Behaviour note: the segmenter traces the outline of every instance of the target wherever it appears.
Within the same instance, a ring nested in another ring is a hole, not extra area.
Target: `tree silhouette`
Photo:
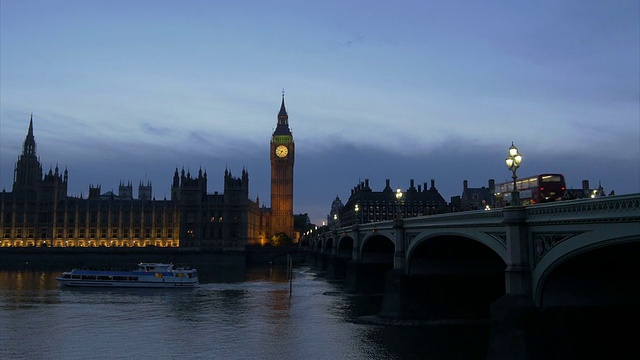
[[[274,246],[282,246],[291,245],[292,243],[290,237],[286,234],[282,232],[275,234],[271,239],[271,245]]]

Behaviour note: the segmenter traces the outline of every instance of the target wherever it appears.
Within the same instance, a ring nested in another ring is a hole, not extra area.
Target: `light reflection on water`
[[[0,359],[130,359],[135,357],[177,359],[399,359],[485,358],[483,332],[473,328],[462,331],[467,340],[462,340],[459,332],[442,339],[443,329],[394,327],[356,324],[352,321],[359,316],[370,315],[382,300],[378,297],[348,296],[343,293],[340,284],[325,281],[306,268],[295,269],[292,295],[284,268],[242,269],[243,274],[229,274],[227,283],[217,277],[216,282],[207,282],[194,289],[77,289],[59,288],[55,280],[56,272],[17,271],[0,271]]]

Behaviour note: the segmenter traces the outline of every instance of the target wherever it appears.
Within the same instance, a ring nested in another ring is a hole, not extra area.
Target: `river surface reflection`
[[[214,273],[199,269],[202,284],[197,289],[74,289],[60,288],[55,281],[56,272],[26,271],[0,271],[0,359],[122,359],[145,358],[182,359],[485,359],[488,331],[484,327],[402,326],[379,325],[361,322],[362,317],[376,313],[381,303],[381,296],[351,296],[343,293],[341,283],[327,281],[307,267],[294,269],[291,293],[285,268],[253,268],[231,269]]]

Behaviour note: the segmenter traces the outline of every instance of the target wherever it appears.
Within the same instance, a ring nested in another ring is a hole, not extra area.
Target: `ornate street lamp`
[[[398,187],[396,191],[396,195],[397,207],[397,214],[398,218],[402,218],[402,211],[400,206],[402,197],[403,196],[402,191],[400,187]]]
[[[359,204],[356,203],[354,207],[356,218],[356,224],[360,223],[359,222],[358,211],[359,213]]]
[[[508,168],[512,171],[513,185],[513,189],[511,194],[512,200],[512,205],[517,206],[520,204],[519,195],[516,184],[517,175],[516,173],[522,161],[523,157],[518,151],[517,146],[516,148],[512,141],[512,145],[509,149],[509,155],[506,159],[506,164]]]

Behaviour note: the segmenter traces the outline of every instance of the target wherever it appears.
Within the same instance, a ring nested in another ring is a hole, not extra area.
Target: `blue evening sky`
[[[133,182],[135,195],[140,181],[151,181],[156,199],[169,198],[173,170],[185,168],[195,175],[200,167],[208,172],[209,192],[221,191],[224,169],[239,177],[244,167],[249,173],[251,197],[270,207],[269,141],[276,122],[283,88],[296,148],[294,213],[308,213],[314,223],[322,223],[336,195],[346,202],[353,187],[368,178],[374,191],[381,191],[389,178],[392,187],[408,188],[411,178],[419,185],[433,180],[446,200],[461,193],[464,179],[473,187],[485,186],[490,178],[502,181],[511,178],[504,161],[512,140],[524,156],[519,176],[545,172],[563,172],[570,188],[580,188],[582,179],[618,194],[640,193],[640,3],[636,0],[596,1],[202,1],[121,1],[39,1],[1,0],[0,9],[0,186],[11,192],[13,172],[33,112],[37,151],[45,171],[56,166],[69,169],[69,195],[87,194],[90,184],[101,186],[102,192],[117,190],[120,181]]]

